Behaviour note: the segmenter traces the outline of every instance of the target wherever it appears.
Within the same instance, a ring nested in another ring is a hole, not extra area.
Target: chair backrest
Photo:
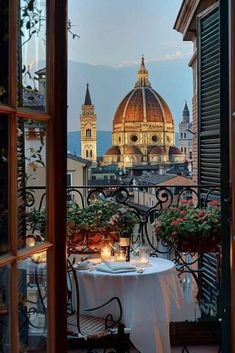
[[[77,313],[76,318],[77,316],[77,325],[78,333],[80,333],[81,334],[79,317],[80,309],[79,289],[77,275],[76,276],[76,271],[71,261],[67,258],[67,315],[69,316],[74,314]],[[76,311],[74,308],[74,304],[76,304]]]
[[[67,294],[68,300],[68,316],[76,314],[76,321],[77,329],[78,333],[82,335],[83,333],[81,329],[80,320],[81,315],[80,314],[80,306],[79,289],[79,285],[77,276],[76,271],[71,260],[67,257],[67,280],[68,296]],[[113,328],[118,327],[121,322],[122,316],[122,307],[120,299],[117,297],[111,297],[104,303],[94,308],[84,309],[87,313],[86,315],[91,315],[90,312],[99,312],[99,310],[104,310],[104,308],[109,308],[108,315],[106,311],[104,322],[104,330]],[[74,305],[76,305],[76,310],[74,309]]]

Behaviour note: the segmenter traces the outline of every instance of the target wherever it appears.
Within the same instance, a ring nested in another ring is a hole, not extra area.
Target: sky
[[[69,59],[75,61],[96,65],[121,66],[134,65],[138,63],[143,52],[146,62],[161,61],[178,60],[185,57],[189,58],[192,53],[192,47],[191,43],[182,41],[182,36],[173,29],[174,23],[181,4],[182,0],[69,0],[69,18],[74,26],[73,31],[81,36],[74,40],[69,35]]]
[[[192,42],[183,42],[181,33],[176,32],[173,28],[182,0],[68,0],[68,16],[73,26],[72,31],[81,37],[73,39],[71,35],[68,35],[68,58],[70,62],[91,65],[91,67],[82,71],[81,67],[72,73],[69,67],[69,91],[68,130],[79,130],[79,116],[84,98],[84,87],[89,83],[98,118],[97,123],[97,128],[103,130],[111,130],[113,117],[118,105],[123,97],[133,88],[133,82],[143,53],[147,69],[151,67],[150,78],[151,85],[166,99],[175,118],[176,130],[178,130],[178,124],[182,116],[182,107],[186,98],[189,103],[189,107],[191,111],[192,88],[192,71],[188,66],[192,53]],[[116,85],[111,79],[115,74],[108,69],[125,69],[135,67],[133,77],[125,76],[126,71],[120,72],[120,79]],[[95,72],[92,68],[97,68],[100,74],[96,76]],[[110,80],[106,79],[110,74]],[[111,96],[111,92],[116,93]]]

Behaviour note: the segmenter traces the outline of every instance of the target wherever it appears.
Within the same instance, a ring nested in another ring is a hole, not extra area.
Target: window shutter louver
[[[220,185],[221,178],[220,141],[220,35],[219,8],[217,7],[210,12],[199,18],[198,23],[198,43],[199,53],[198,57],[199,87],[198,95],[199,99],[199,119],[198,134],[199,138],[198,147],[198,183],[202,185],[201,194],[203,200],[208,188],[203,189],[203,185],[211,186]],[[217,314],[218,280],[218,259],[216,254],[204,254],[199,264],[203,270],[199,276],[201,284],[201,293],[202,313],[205,315],[211,315],[213,316]]]

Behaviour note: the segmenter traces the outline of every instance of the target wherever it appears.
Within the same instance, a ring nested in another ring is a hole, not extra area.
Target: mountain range
[[[112,132],[110,131],[102,131],[98,130],[97,133],[97,155],[99,156],[103,156],[105,152],[112,144]],[[68,132],[68,146],[67,150],[72,154],[77,156],[81,156],[80,135],[80,131],[74,131],[72,132]],[[179,133],[175,133],[175,145],[179,147]]]
[[[80,129],[80,124],[79,120],[81,111],[81,106],[84,102],[86,88],[86,84],[89,83],[89,88],[92,102],[95,106],[95,111],[97,115],[97,129],[100,131],[110,131],[112,128],[112,120],[115,112],[119,104],[124,97],[135,86],[138,65],[134,66],[115,67],[98,65],[93,65],[69,61],[68,64],[68,131],[76,131]],[[188,67],[187,58],[182,59],[145,63],[149,73],[149,79],[153,87],[167,102],[173,114],[175,121],[175,131],[178,131],[178,124],[182,117],[182,112],[186,98],[190,111],[192,96],[192,70]]]

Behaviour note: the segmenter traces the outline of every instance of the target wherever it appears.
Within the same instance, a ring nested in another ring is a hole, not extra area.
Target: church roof
[[[87,82],[87,85],[85,99],[84,105],[92,105],[92,103],[89,90],[89,85]]]
[[[105,155],[120,155],[120,150],[118,146],[112,146],[112,147],[108,149],[105,153]]]
[[[143,56],[137,76],[137,81],[133,90],[130,91],[123,99],[119,105],[116,111],[113,121],[113,125],[122,123],[151,122],[170,123],[174,124],[172,114],[167,104],[163,98],[152,88],[150,83],[148,80],[148,71],[145,67]]]
[[[165,152],[164,148],[160,146],[155,146],[150,149],[149,154],[160,155],[164,154]]]
[[[126,147],[125,150],[125,154],[128,155],[137,155],[142,154],[138,147],[134,146],[128,146],[130,147]]]
[[[169,154],[172,155],[182,155],[183,154],[180,150],[180,149],[175,146],[171,146],[169,149]]]

